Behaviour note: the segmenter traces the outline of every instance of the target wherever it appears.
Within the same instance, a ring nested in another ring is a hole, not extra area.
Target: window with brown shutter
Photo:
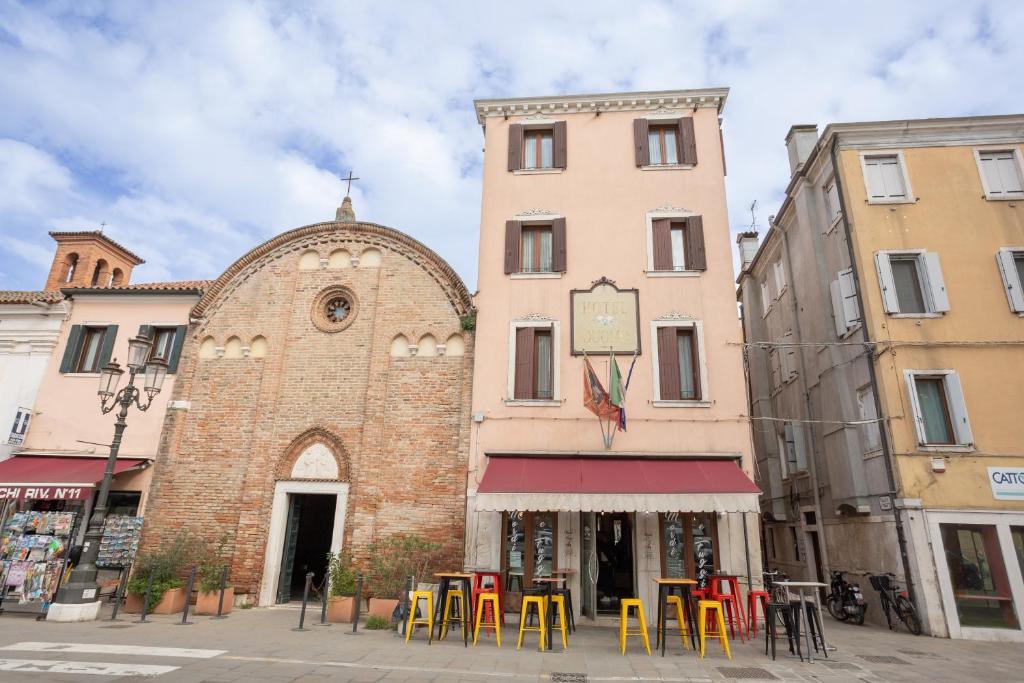
[[[515,335],[515,352],[514,399],[519,400],[552,400],[553,393],[554,364],[553,327],[531,327],[517,327]]]
[[[548,169],[555,168],[554,159],[554,133],[552,128],[538,129],[531,128],[523,131],[522,136],[523,140],[521,169]]]
[[[506,243],[505,270],[506,274],[517,273],[545,273],[566,272],[566,224],[564,218],[557,218],[548,223],[535,223],[523,224],[517,221],[508,221],[506,227]]]
[[[696,144],[693,117],[684,117],[679,120],[678,130],[679,130],[678,136],[680,152],[679,156],[681,164],[688,165],[695,165],[697,162]]]
[[[652,220],[652,266],[654,271],[706,270],[706,262],[702,221],[700,216],[679,219],[665,218]]]
[[[535,328],[531,327],[516,328],[515,341],[515,351],[514,398],[518,400],[528,400],[534,398],[534,365],[533,358],[535,349],[534,338]]]
[[[508,171],[514,171],[522,168],[523,132],[523,128],[522,124],[510,124],[509,129]]]
[[[636,167],[650,165],[648,120],[643,118],[634,120],[634,137],[635,161]]]
[[[702,399],[700,374],[699,351],[695,327],[659,327],[657,331],[659,388],[658,400],[698,400]]]
[[[648,165],[678,165],[680,156],[679,139],[679,126],[676,122],[648,124]]]
[[[520,272],[527,273],[540,273],[553,272],[552,227],[548,225],[526,225],[521,228],[520,261]]]
[[[520,221],[512,220],[506,221],[505,243],[504,270],[505,274],[509,274],[519,272],[520,268],[520,255],[521,225]]]
[[[567,167],[567,127],[565,121],[557,121],[553,126],[552,132],[553,136],[553,168],[564,169]]]
[[[685,236],[686,270],[706,270],[706,261],[703,226],[702,220],[702,216],[691,216],[686,219]]]

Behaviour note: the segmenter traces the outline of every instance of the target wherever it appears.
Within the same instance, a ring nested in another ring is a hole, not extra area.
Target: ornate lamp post
[[[129,340],[128,384],[118,392],[117,386],[124,371],[116,360],[109,363],[102,369],[98,394],[101,399],[101,410],[104,415],[118,408],[113,439],[99,493],[96,499],[85,537],[85,545],[79,564],[74,568],[67,584],[61,588],[55,603],[74,605],[96,604],[95,611],[98,615],[98,587],[96,582],[97,570],[96,564],[106,516],[108,499],[116,462],[130,406],[134,404],[140,411],[146,411],[150,406],[154,397],[160,392],[167,372],[167,362],[162,358],[149,359],[153,339],[139,335]],[[147,397],[145,404],[141,400],[141,391],[135,384],[136,375],[144,374],[143,389]],[[78,618],[96,618],[94,614]]]

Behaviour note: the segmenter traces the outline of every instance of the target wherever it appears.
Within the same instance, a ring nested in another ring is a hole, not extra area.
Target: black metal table
[[[670,578],[657,578],[653,580],[658,586],[657,637],[656,646],[661,648],[661,653],[664,658],[667,638],[667,618],[665,606],[668,597],[677,589],[679,590],[689,634],[691,645],[696,650],[696,634],[692,603],[692,589],[698,582],[692,579]]]

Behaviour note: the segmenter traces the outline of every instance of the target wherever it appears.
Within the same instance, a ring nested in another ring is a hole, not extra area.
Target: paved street
[[[299,613],[291,608],[237,611],[223,621],[195,616],[193,626],[177,626],[178,618],[153,617],[151,624],[134,624],[135,616],[125,615],[119,623],[53,624],[10,615],[0,616],[0,680],[39,683],[46,681],[127,681],[147,679],[168,683],[175,681],[412,681],[465,682],[508,681],[724,681],[742,679],[794,681],[1018,681],[1024,666],[1024,649],[1017,645],[940,640],[826,621],[827,633],[838,649],[826,660],[804,663],[781,656],[775,663],[763,655],[763,643],[734,643],[731,663],[714,644],[703,661],[671,639],[667,657],[647,656],[635,638],[626,657],[618,655],[616,631],[609,628],[583,627],[571,638],[569,652],[538,653],[534,645],[515,651],[515,631],[507,625],[500,651],[491,639],[467,650],[456,638],[428,646],[419,635],[408,646],[392,632],[364,632],[352,637],[346,625],[316,626],[314,617],[307,632],[294,632]]]

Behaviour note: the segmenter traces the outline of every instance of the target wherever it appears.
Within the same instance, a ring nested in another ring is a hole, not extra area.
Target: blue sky
[[[108,234],[145,258],[133,281],[214,277],[251,247],[287,229],[333,217],[344,187],[338,177],[355,168],[354,203],[358,217],[396,227],[427,243],[451,263],[472,288],[475,282],[482,137],[472,109],[472,98],[719,86],[732,88],[724,117],[732,230],[750,225],[749,204],[757,199],[761,226],[778,205],[789,176],[783,138],[794,123],[1024,112],[1024,2],[859,2],[855,4],[821,2],[518,2],[253,2],[16,2],[0,0],[0,290],[41,288],[53,252],[48,230],[95,229],[104,221]]]

